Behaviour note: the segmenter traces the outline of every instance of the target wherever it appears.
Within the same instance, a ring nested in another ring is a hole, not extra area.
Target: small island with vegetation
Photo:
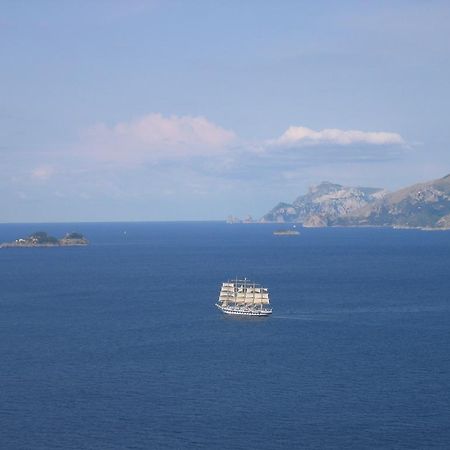
[[[74,232],[68,233],[63,237],[59,239],[49,235],[43,231],[38,231],[24,238],[19,238],[12,242],[1,243],[0,248],[25,247],[49,247],[72,246],[85,246],[89,244],[89,241],[80,233]]]

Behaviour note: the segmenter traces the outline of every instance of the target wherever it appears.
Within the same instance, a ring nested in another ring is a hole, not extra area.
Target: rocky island
[[[370,226],[400,228],[414,228],[426,230],[450,230],[450,174],[442,178],[404,188],[390,193],[384,189],[361,187],[349,187],[327,182],[311,187],[305,195],[301,195],[293,203],[279,203],[261,219],[261,222],[278,223],[298,223],[306,227],[349,226]]]
[[[50,247],[73,246],[85,246],[89,244],[89,242],[81,233],[71,232],[73,233],[68,233],[63,237],[59,239],[49,235],[43,231],[38,231],[24,238],[19,238],[12,242],[1,243],[0,248],[30,247]]]

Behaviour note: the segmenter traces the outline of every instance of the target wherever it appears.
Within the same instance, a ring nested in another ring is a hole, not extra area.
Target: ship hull
[[[224,314],[242,316],[256,316],[260,317],[272,315],[272,309],[257,309],[241,308],[221,306],[220,304],[215,304]]]

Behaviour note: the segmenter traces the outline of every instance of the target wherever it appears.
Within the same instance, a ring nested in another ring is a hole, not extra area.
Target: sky
[[[0,222],[146,221],[161,220],[223,220],[229,215],[261,217],[280,201],[290,202],[321,181],[395,189],[450,174],[450,1],[380,1],[228,1],[114,0],[50,1],[0,0]]]

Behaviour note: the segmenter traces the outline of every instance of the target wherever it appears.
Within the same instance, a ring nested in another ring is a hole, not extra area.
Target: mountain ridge
[[[306,227],[343,226],[374,226],[403,227],[433,229],[450,229],[450,174],[441,178],[427,182],[419,183],[391,192],[378,188],[346,186],[329,182],[323,182],[318,185],[311,186],[306,194],[298,196],[292,203],[281,202],[261,218],[260,222],[299,223]]]

